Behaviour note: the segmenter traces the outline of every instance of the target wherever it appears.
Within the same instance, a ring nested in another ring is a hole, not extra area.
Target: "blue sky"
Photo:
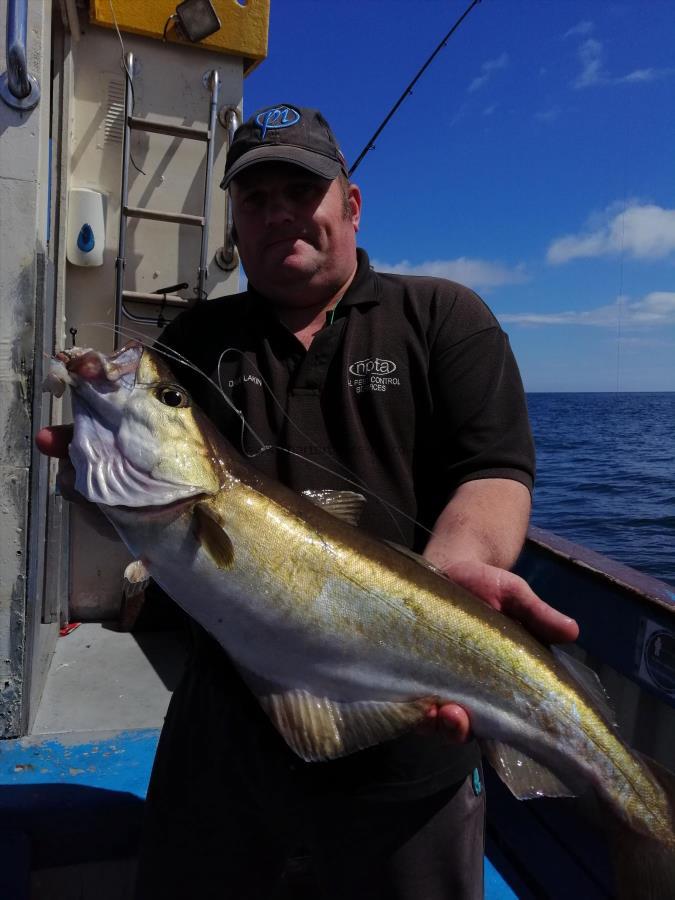
[[[482,0],[433,63],[353,176],[365,195],[360,242],[380,269],[443,275],[470,285],[483,296],[510,335],[528,391],[603,390],[675,390],[675,4],[669,0]],[[268,59],[245,80],[245,113],[278,102],[320,107],[332,125],[350,164],[416,71],[469,2],[458,0],[272,0]]]

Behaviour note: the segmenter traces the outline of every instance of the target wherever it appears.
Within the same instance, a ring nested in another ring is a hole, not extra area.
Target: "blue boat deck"
[[[120,633],[101,625],[84,625],[59,641],[31,736],[0,742],[0,897],[15,900],[124,900],[132,896],[134,866],[146,790],[159,731],[171,691],[183,666],[184,650],[177,632]],[[669,766],[675,737],[675,668],[667,650],[675,645],[675,601],[670,587],[533,528],[528,546],[519,563],[518,570],[540,595],[578,619],[583,629],[579,647],[588,653],[586,661],[611,679],[620,724],[633,746]],[[486,900],[568,900],[571,895],[589,900],[609,900],[613,895],[607,849],[598,816],[585,799],[517,802],[490,772],[486,772],[488,807],[485,874]],[[302,879],[302,865],[276,900],[315,900]]]
[[[101,624],[84,624],[59,640],[31,736],[0,742],[0,897],[15,900],[67,900],[94,897],[98,900],[122,900],[131,896],[145,795],[163,716],[183,664],[184,650],[179,634],[172,632],[125,634]],[[513,900],[518,897],[488,856],[485,861],[485,900]],[[301,872],[290,878],[285,890],[287,900],[302,900],[307,889]]]

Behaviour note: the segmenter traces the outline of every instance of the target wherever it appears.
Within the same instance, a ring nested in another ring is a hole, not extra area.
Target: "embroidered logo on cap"
[[[268,130],[280,129],[292,126],[299,122],[301,117],[299,112],[291,107],[285,106],[283,107],[276,107],[261,111],[256,117],[256,122],[262,129],[261,138],[264,140]]]

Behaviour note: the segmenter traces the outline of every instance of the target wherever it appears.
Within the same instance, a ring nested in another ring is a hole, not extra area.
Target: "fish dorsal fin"
[[[616,725],[616,717],[609,698],[596,672],[591,669],[579,660],[556,646],[552,646],[551,650],[556,659],[573,679],[595,703],[599,710],[610,724]]]
[[[363,495],[354,491],[320,490],[313,490],[309,489],[302,492],[303,496],[335,517],[353,526],[358,526],[367,501]]]
[[[428,699],[408,702],[376,701],[347,702],[318,697],[303,689],[295,689],[258,697],[261,705],[291,749],[306,762],[334,759],[399,736],[423,720],[432,702]]]
[[[202,548],[219,568],[228,569],[232,567],[234,560],[234,549],[231,541],[223,526],[222,521],[211,505],[206,502],[196,503],[193,512],[193,525],[195,535]]]
[[[480,742],[483,753],[499,777],[517,799],[532,799],[542,797],[572,797],[577,795],[577,791],[571,789],[547,768],[511,746],[499,741],[486,739]]]
[[[383,542],[396,551],[437,574],[444,576],[442,571],[432,563],[416,552],[405,546],[385,539]]]

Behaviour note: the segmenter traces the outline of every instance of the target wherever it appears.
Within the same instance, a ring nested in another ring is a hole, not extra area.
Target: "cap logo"
[[[280,129],[292,126],[299,122],[301,117],[299,112],[292,107],[285,106],[267,109],[261,112],[256,116],[256,122],[262,128],[261,139],[264,140],[267,130]]]

